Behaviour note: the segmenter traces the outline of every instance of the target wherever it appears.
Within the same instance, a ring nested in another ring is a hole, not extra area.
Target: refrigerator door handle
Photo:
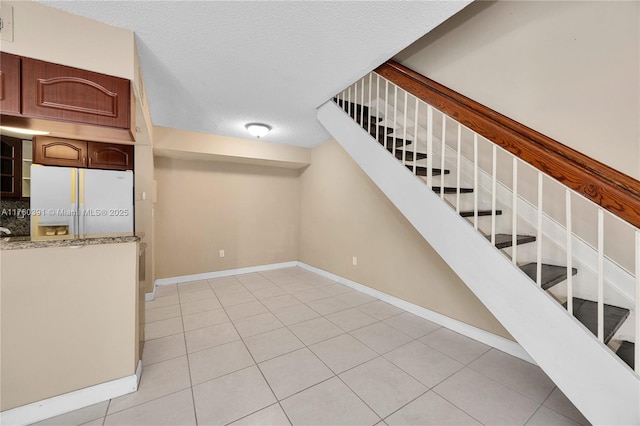
[[[70,172],[71,176],[70,189],[71,198],[70,203],[70,213],[68,221],[69,225],[69,235],[77,235],[77,215],[72,213],[77,211],[78,202],[77,195],[77,169],[71,169]]]
[[[78,206],[76,220],[79,230],[78,234],[82,237],[85,233],[85,213],[84,209],[85,201],[85,169],[79,169],[78,182]]]

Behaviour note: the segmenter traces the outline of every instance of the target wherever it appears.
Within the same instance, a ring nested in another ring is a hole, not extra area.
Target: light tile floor
[[[589,424],[586,420],[546,375],[537,367],[364,294],[300,268],[288,268],[271,271],[158,287],[156,300],[146,303],[146,344],[143,356],[143,375],[138,392],[40,422],[49,425],[352,425],[566,425]]]

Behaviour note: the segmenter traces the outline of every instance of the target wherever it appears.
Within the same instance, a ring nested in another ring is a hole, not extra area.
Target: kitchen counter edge
[[[63,247],[79,247],[89,245],[112,244],[135,242],[140,241],[141,236],[129,234],[128,235],[102,236],[92,236],[80,238],[54,239],[31,239],[31,237],[9,237],[0,239],[0,250],[14,250],[36,248]]]

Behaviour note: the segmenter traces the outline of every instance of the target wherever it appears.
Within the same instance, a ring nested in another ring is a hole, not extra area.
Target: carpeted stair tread
[[[406,140],[401,138],[397,138],[392,136],[387,136],[381,133],[379,133],[377,137],[378,141],[384,146],[386,140],[387,144],[387,149],[390,150],[392,149],[392,145],[395,143],[396,148],[406,146],[412,144],[412,140]],[[371,134],[372,137],[376,138],[375,132]]]
[[[427,167],[420,166],[416,166],[416,173],[414,173],[418,176],[427,176]],[[438,176],[442,175],[442,169],[438,168],[432,168],[432,176]],[[413,165],[406,165],[407,168],[413,172]],[[446,169],[445,168],[444,173],[445,175],[450,174],[450,170]]]
[[[573,316],[583,324],[595,335],[597,335],[597,302],[573,297]],[[629,315],[630,311],[625,308],[604,304],[604,343],[607,344],[611,339],[619,328]],[[566,308],[566,302],[562,305]]]
[[[635,368],[634,356],[634,352],[635,346],[633,342],[627,341],[623,341],[621,345],[615,353],[628,365],[633,369]]]
[[[407,161],[414,161],[414,152],[411,150],[406,150],[405,159]],[[404,149],[399,149],[397,148],[395,152],[395,157],[400,160],[402,160],[403,154]],[[427,154],[418,152],[415,155],[417,160],[427,159]],[[393,147],[389,146],[388,145],[387,149],[389,152],[393,152]]]
[[[338,100],[337,98],[333,98],[333,101],[342,109],[350,114],[353,119],[355,113],[359,116],[363,114],[366,116],[369,115],[369,107],[360,105],[353,102],[348,102],[344,100]]]
[[[500,249],[507,248],[512,246],[512,234],[495,234],[495,244],[496,248]],[[516,240],[516,244],[519,245],[537,241],[536,240],[536,237],[528,235],[517,235]],[[485,237],[490,240],[491,236],[489,235]]]
[[[447,194],[456,194],[457,192],[457,188],[455,187],[446,187],[445,185],[444,189],[444,193]],[[473,192],[473,188],[460,188],[460,193],[471,193]],[[438,194],[442,193],[441,192],[441,187],[439,186],[434,186],[433,185],[432,190]]]
[[[567,279],[567,268],[563,266],[552,265],[548,264],[542,264],[542,278],[541,282],[543,290],[546,290]],[[536,263],[532,262],[525,265],[521,266],[521,270],[527,274],[534,282],[537,282],[537,272]],[[577,275],[577,269],[572,267],[572,275]]]
[[[354,120],[358,123],[362,125],[360,126],[362,127],[369,132],[371,132],[375,133],[375,127],[376,123],[380,122],[381,118],[374,116],[367,116],[365,115],[363,120],[361,120],[361,116],[357,116]]]
[[[377,125],[378,129],[378,137],[382,136],[383,137],[388,134],[392,133],[395,129],[391,127],[389,127],[382,125]],[[365,127],[365,131],[366,129],[375,139],[376,135],[376,125],[373,125],[369,127]]]
[[[491,216],[493,212],[493,210],[478,210],[478,216]],[[460,214],[461,216],[466,218],[470,217],[474,217],[474,211],[472,210],[470,211],[461,211]],[[496,210],[496,215],[502,215],[502,210]]]

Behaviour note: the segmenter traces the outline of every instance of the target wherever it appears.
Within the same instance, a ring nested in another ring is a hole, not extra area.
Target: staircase
[[[604,303],[602,291],[592,300],[580,293],[580,277],[594,273],[571,261],[570,241],[566,264],[552,254],[538,254],[536,261],[522,260],[540,248],[540,240],[550,238],[539,231],[530,232],[514,227],[519,218],[515,208],[519,194],[514,190],[512,210],[506,212],[495,203],[496,174],[494,165],[493,201],[488,203],[475,176],[472,184],[461,184],[461,159],[449,158],[449,152],[445,150],[446,122],[443,114],[441,142],[432,134],[438,133],[430,115],[436,109],[427,104],[429,114],[426,123],[418,118],[418,101],[416,97],[415,120],[404,95],[404,106],[395,111],[375,98],[376,94],[385,93],[385,100],[391,99],[391,84],[373,73],[346,89],[318,110],[318,119],[403,214],[588,419],[595,424],[640,424],[640,379],[633,371],[637,357],[633,340],[628,334],[616,335],[625,327],[635,329],[636,341],[640,320],[630,321],[634,309],[614,303]],[[395,98],[392,107],[402,106],[402,97],[395,88]],[[432,147],[442,142],[439,158]],[[464,199],[474,199],[474,208],[470,209]],[[482,199],[489,207],[479,207],[478,199]],[[460,130],[458,130],[458,151],[460,151]],[[566,232],[572,236],[569,221]],[[490,220],[490,231],[485,230]]]
[[[377,124],[381,122],[383,118],[374,116],[366,106],[333,98],[334,102],[343,110],[348,111],[351,117],[384,146],[386,139],[395,141],[395,154],[394,148],[387,145],[387,150],[394,154],[395,158],[403,162],[413,162],[414,152],[407,149],[414,142],[386,134],[397,133],[396,129]],[[618,330],[629,316],[630,310],[625,308],[604,304],[604,344],[608,344]],[[597,302],[573,297],[573,316],[588,328],[593,334],[597,335],[597,310]],[[541,277],[540,284],[543,290],[548,290],[567,279],[567,267],[544,263],[541,266]],[[634,342],[624,341],[616,353],[629,367],[634,368],[632,356],[634,352]],[[460,215],[465,218],[488,216],[494,215],[498,216],[502,215],[502,211],[485,209],[476,211],[459,211]],[[496,248],[501,249],[511,247],[514,239],[512,234],[496,234],[494,242]],[[537,281],[537,265],[534,261],[518,266],[535,284]],[[412,171],[417,176],[427,176],[427,167],[405,164],[406,168]],[[518,235],[515,239],[517,245],[532,243],[536,241],[536,237],[531,235]],[[450,174],[450,170],[446,169],[432,168],[432,176],[438,176]],[[444,187],[445,193],[455,194],[459,190],[454,187]],[[473,194],[474,188],[460,188],[461,194]],[[427,153],[416,153],[416,159],[427,159]],[[376,138],[376,133],[384,134],[387,138]],[[434,192],[439,193],[441,187],[434,186]],[[572,268],[572,275],[578,274],[577,268]],[[562,307],[568,307],[566,301]],[[491,239],[490,234],[486,238]]]

